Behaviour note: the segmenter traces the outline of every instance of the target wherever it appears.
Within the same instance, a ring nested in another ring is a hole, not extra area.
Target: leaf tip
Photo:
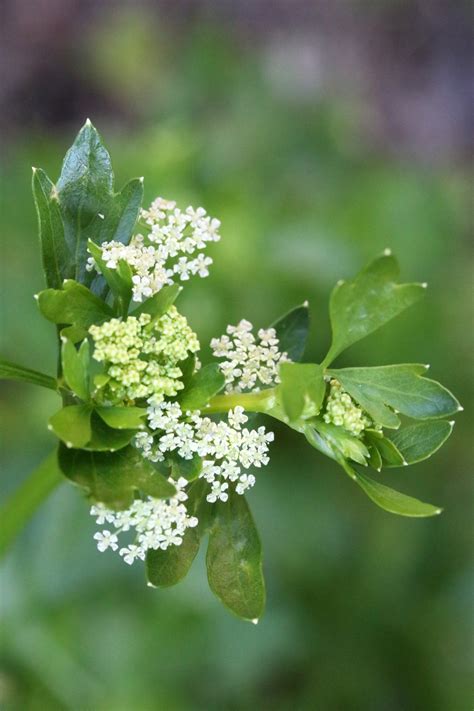
[[[33,298],[38,301],[39,299],[39,294],[35,294],[34,293]]]
[[[142,176],[137,179],[141,182],[139,183],[142,183],[144,182],[144,177]]]
[[[428,288],[428,283],[426,282],[424,282],[419,285],[424,289]]]
[[[104,214],[100,213],[98,213],[98,217],[103,220],[104,218],[105,220],[105,218]]]
[[[92,126],[92,122],[91,122],[90,118],[86,118],[85,124],[84,125],[88,127],[91,127]]]
[[[383,252],[383,255],[386,256],[391,256],[392,254],[392,250],[389,248],[385,248]]]
[[[73,447],[73,443],[69,441],[66,441],[65,443],[67,447],[67,448],[71,449]]]
[[[449,425],[452,427],[454,427],[455,423],[454,419],[453,421],[452,419],[450,422],[449,420]]]
[[[36,173],[37,169],[35,166],[31,166],[33,167],[31,168],[34,175]]]
[[[443,509],[441,508],[439,508],[435,510],[435,515],[440,515],[443,511]]]
[[[464,411],[464,407],[461,405],[459,405],[457,409],[458,412],[460,412]]]
[[[259,623],[259,619],[257,618],[253,618],[255,619],[251,619],[250,622],[255,625],[257,625]]]
[[[147,583],[147,587],[153,588],[157,588],[157,586],[156,586],[149,581]]]
[[[308,308],[309,308],[309,301],[307,300],[305,300],[302,305],[303,307]]]

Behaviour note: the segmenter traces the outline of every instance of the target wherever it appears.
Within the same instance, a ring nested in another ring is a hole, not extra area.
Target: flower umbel
[[[180,315],[175,307],[171,306],[167,312],[153,323],[149,314],[144,313],[138,317],[130,316],[124,320],[115,318],[98,326],[91,326],[89,330],[94,342],[94,359],[105,364],[106,374],[109,378],[101,393],[102,401],[114,403],[153,396],[157,402],[165,396],[175,396],[183,386],[180,379],[183,374],[177,364],[199,349],[199,342],[184,316]]]
[[[202,252],[209,242],[215,242],[219,240],[220,221],[207,215],[203,207],[195,209],[190,206],[183,211],[176,207],[176,202],[159,197],[154,200],[149,209],[141,211],[141,217],[148,229],[147,233],[135,235],[128,246],[116,241],[105,242],[101,246],[103,259],[109,269],[117,269],[121,259],[132,268],[133,300],[139,302],[150,297],[161,290],[166,285],[170,285],[177,281],[187,281],[192,276],[207,277],[213,260]],[[93,257],[89,257],[87,266],[89,270],[100,270]]]
[[[270,386],[279,382],[278,367],[280,363],[289,360],[286,354],[279,351],[279,341],[273,328],[259,330],[256,339],[252,332],[253,326],[249,321],[242,319],[237,326],[227,325],[226,334],[218,338],[212,339],[210,344],[215,357],[224,359],[219,365],[226,381],[226,392],[238,392],[248,390],[258,391],[261,386]]]
[[[341,385],[335,378],[330,381],[330,390],[326,404],[326,411],[323,416],[324,421],[329,424],[333,424],[342,427],[355,436],[359,436],[367,428],[371,427],[373,423],[360,407],[356,405],[348,393],[344,391]]]

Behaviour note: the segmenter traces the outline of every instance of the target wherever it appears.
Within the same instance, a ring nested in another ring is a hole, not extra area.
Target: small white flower
[[[94,538],[97,542],[97,547],[100,552],[103,552],[109,548],[115,551],[118,547],[118,537],[114,534],[107,530],[104,530],[95,534],[94,533]]]

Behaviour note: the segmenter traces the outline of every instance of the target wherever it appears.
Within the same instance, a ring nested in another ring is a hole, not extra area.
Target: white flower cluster
[[[199,348],[199,342],[196,335],[189,326],[185,317],[179,314],[175,306],[171,306],[168,311],[152,324],[150,314],[141,314],[138,318],[130,315],[126,320],[112,319],[99,326],[91,326],[89,331],[94,341],[94,360],[106,363],[106,373],[109,378],[101,394],[105,401],[116,402],[154,396],[157,401],[165,396],[174,396],[183,386],[180,380],[182,373],[177,364],[186,358],[189,352],[196,352]]]
[[[344,391],[339,381],[332,379],[330,382],[330,390],[326,404],[326,411],[323,416],[324,422],[344,427],[347,431],[356,436],[359,436],[365,428],[372,426],[372,422],[363,411],[363,410],[356,405],[348,393]]]
[[[229,411],[227,421],[216,422],[207,417],[202,417],[199,411],[183,413],[178,403],[156,402],[151,399],[148,411],[148,423],[151,430],[159,430],[161,435],[157,439],[145,432],[139,433],[135,440],[136,445],[142,452],[144,456],[154,461],[163,460],[167,452],[175,452],[184,459],[191,459],[195,454],[204,459],[201,474],[211,486],[211,491],[207,496],[207,502],[227,501],[229,482],[236,482],[236,493],[242,494],[255,483],[255,477],[246,471],[252,466],[259,468],[269,463],[268,450],[268,443],[274,440],[274,433],[266,431],[263,425],[254,431],[242,426],[249,420],[240,406]]]
[[[114,241],[106,242],[101,245],[102,257],[108,268],[116,270],[121,259],[132,267],[133,277],[133,300],[139,302],[158,292],[163,286],[173,284],[175,279],[186,281],[193,275],[207,277],[213,260],[202,252],[208,242],[217,242],[220,238],[219,231],[220,221],[207,215],[202,207],[195,209],[189,205],[184,212],[177,208],[175,202],[158,197],[154,200],[149,209],[141,211],[141,216],[150,227],[150,231],[145,235],[139,234],[133,237],[129,245]],[[100,271],[94,259],[89,257],[87,269]],[[194,254],[194,259],[188,258]]]
[[[237,326],[229,325],[226,330],[226,335],[211,340],[211,347],[215,357],[225,359],[219,366],[225,378],[226,384],[226,392],[238,392],[250,389],[258,391],[260,387],[255,387],[257,383],[261,385],[272,385],[279,382],[278,367],[280,363],[289,360],[286,354],[279,351],[279,342],[274,328],[262,329],[258,331],[258,342],[252,332],[253,326],[249,321],[242,319]]]
[[[177,488],[176,494],[170,499],[156,499],[149,496],[146,500],[136,499],[128,509],[118,512],[108,509],[103,503],[92,506],[90,513],[95,516],[97,525],[107,525],[115,530],[104,529],[95,533],[94,538],[97,542],[97,549],[102,552],[109,548],[115,551],[119,548],[118,536],[122,533],[134,531],[136,535],[133,543],[119,549],[119,553],[127,564],[132,564],[137,558],[143,560],[148,549],[159,549],[166,550],[169,546],[181,544],[185,532],[188,527],[195,527],[198,523],[198,519],[188,515],[186,507],[184,503],[188,498],[184,489],[188,483],[186,479],[181,478],[177,481],[170,480]]]

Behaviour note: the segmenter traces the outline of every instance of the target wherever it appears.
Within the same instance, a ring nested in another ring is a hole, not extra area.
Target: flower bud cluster
[[[348,393],[344,391],[339,381],[332,379],[330,382],[330,390],[326,404],[326,411],[323,416],[324,421],[344,428],[353,435],[358,436],[362,433],[364,429],[372,426],[372,422],[362,409],[356,405]]]
[[[94,538],[97,542],[98,550],[102,552],[108,549],[117,550],[127,564],[132,564],[137,558],[143,560],[148,549],[160,549],[165,550],[171,546],[181,544],[185,532],[188,527],[195,527],[198,523],[198,518],[189,516],[184,502],[188,499],[185,489],[188,482],[183,477],[176,481],[169,479],[177,489],[175,496],[169,499],[157,499],[150,497],[143,499],[136,499],[128,509],[118,512],[108,509],[103,503],[92,506],[90,513],[95,516],[97,525],[106,525],[110,527],[95,533]],[[119,549],[119,543],[118,536],[129,531],[135,531],[135,537],[133,543]]]
[[[101,393],[104,400],[114,403],[153,396],[157,402],[165,396],[175,396],[183,386],[180,380],[182,373],[178,365],[191,352],[196,352],[199,348],[199,342],[196,335],[189,326],[185,317],[179,314],[175,306],[171,306],[168,311],[153,323],[149,314],[142,314],[138,317],[130,316],[125,320],[112,319],[99,326],[95,325],[90,327],[89,331],[94,341],[94,359],[105,364],[108,381]]]
[[[252,333],[253,326],[249,321],[242,319],[237,326],[227,325],[226,334],[211,340],[211,347],[215,357],[224,359],[219,365],[226,382],[226,392],[238,392],[251,389],[255,391],[259,390],[261,385],[269,386],[279,382],[278,367],[280,363],[289,360],[286,354],[279,351],[279,342],[274,328],[262,329],[258,331],[258,340]]]
[[[207,417],[202,417],[199,411],[183,413],[178,403],[158,402],[151,398],[148,410],[148,423],[150,430],[159,432],[155,436],[143,431],[136,436],[135,443],[144,456],[154,461],[164,460],[167,453],[174,452],[184,459],[190,459],[197,455],[203,459],[202,469],[200,474],[211,486],[211,490],[207,497],[207,502],[227,501],[229,482],[235,483],[237,493],[242,494],[255,484],[255,477],[247,471],[251,466],[259,468],[269,463],[268,443],[274,440],[274,432],[267,432],[263,426],[255,430],[242,427],[248,420],[242,407],[237,407],[228,412],[227,421],[216,422]]]
[[[202,207],[195,209],[189,205],[184,212],[176,207],[176,203],[159,197],[154,200],[149,209],[141,211],[141,216],[149,227],[150,231],[145,235],[139,234],[133,237],[129,245],[114,241],[106,242],[101,245],[103,259],[109,269],[117,269],[121,259],[133,269],[133,300],[139,302],[157,293],[163,286],[173,284],[175,280],[187,281],[193,274],[204,278],[210,274],[208,269],[213,260],[202,252],[209,242],[217,242],[220,238],[219,231],[220,221],[207,215]],[[100,271],[93,257],[89,257],[87,269]],[[188,258],[194,254],[194,259]]]

